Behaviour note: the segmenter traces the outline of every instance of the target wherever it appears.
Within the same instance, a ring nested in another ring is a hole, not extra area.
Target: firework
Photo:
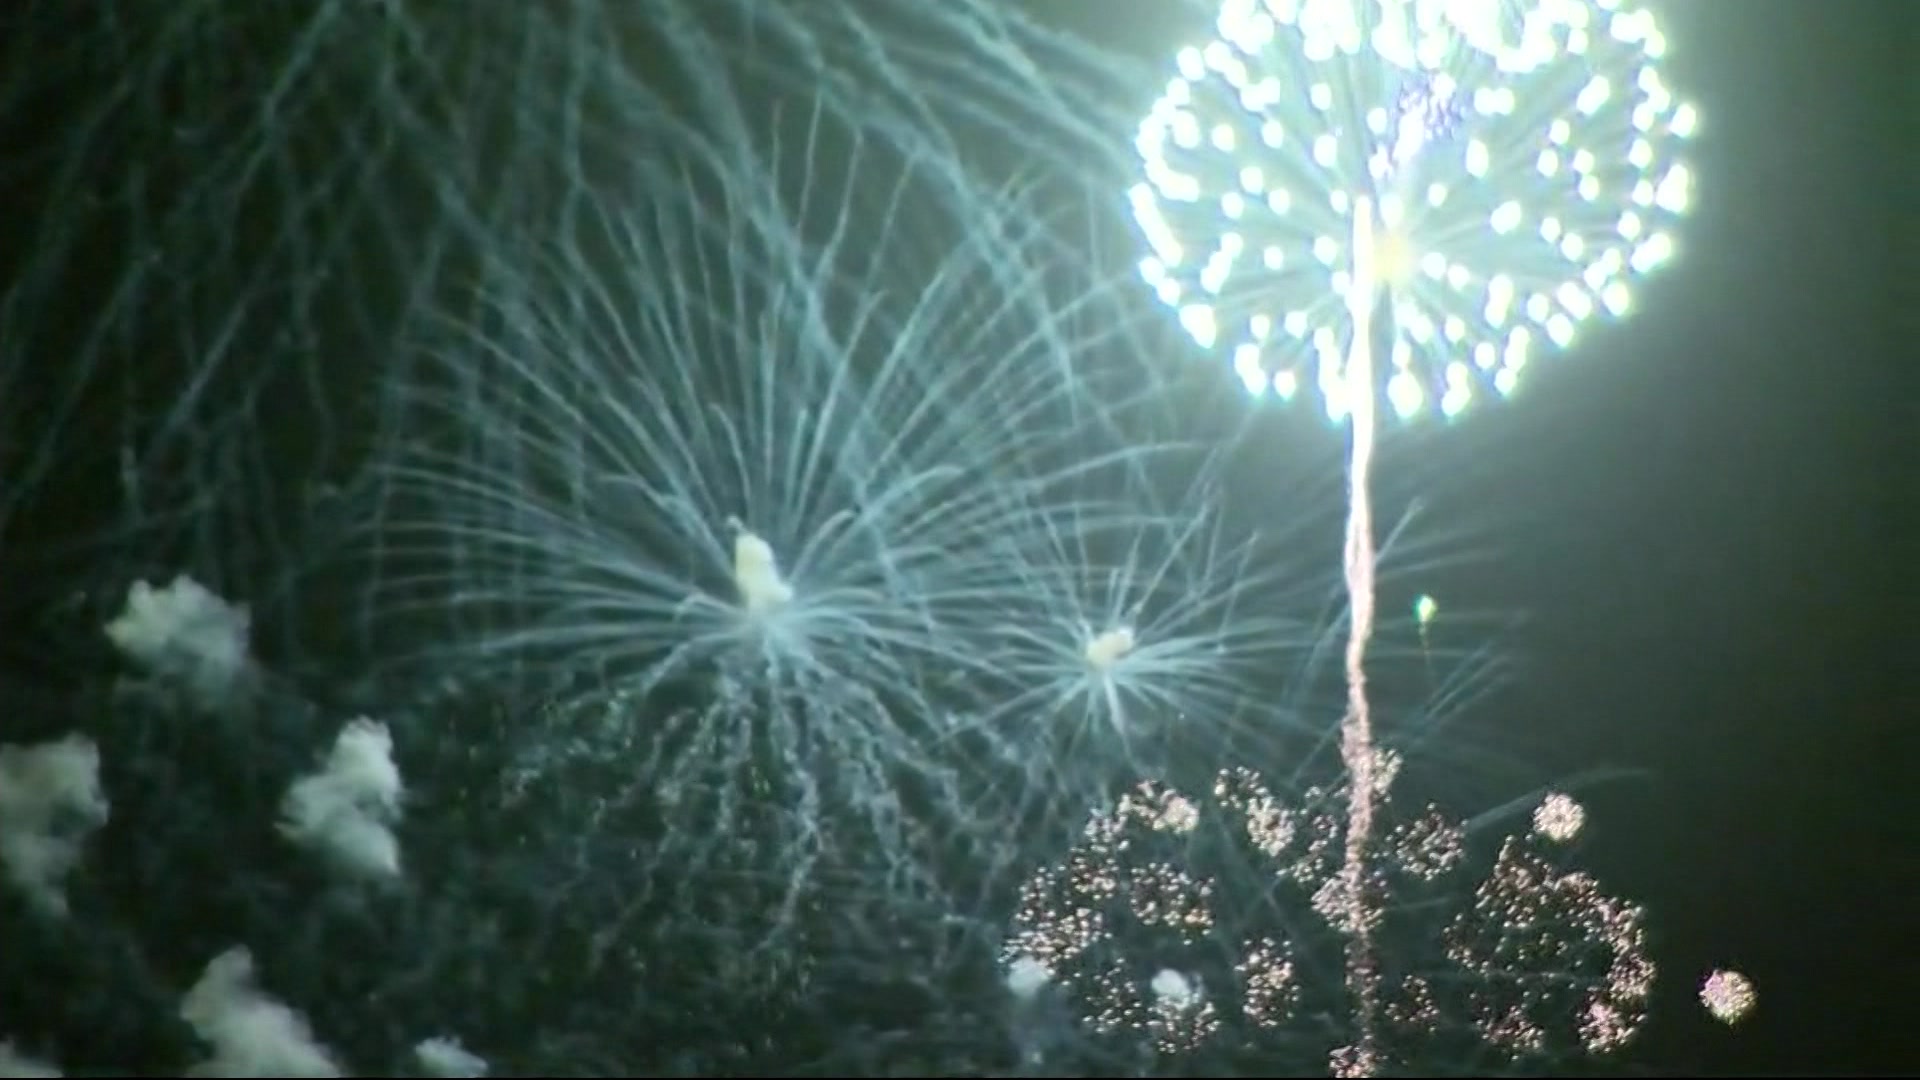
[[[1024,1003],[1045,992],[1070,1003],[1081,1026],[1096,1039],[1134,1045],[1167,1061],[1229,1047],[1304,1068],[1316,1059],[1337,1075],[1360,1075],[1389,1059],[1434,1067],[1433,1055],[1464,1031],[1479,1045],[1513,1062],[1544,1061],[1568,1052],[1606,1054],[1623,1046],[1644,1022],[1652,975],[1639,908],[1606,893],[1589,873],[1561,866],[1550,850],[1561,843],[1539,828],[1501,838],[1489,862],[1463,823],[1429,805],[1384,831],[1369,873],[1376,896],[1412,898],[1367,909],[1375,939],[1393,943],[1378,976],[1381,1028],[1370,1050],[1350,1028],[1327,1033],[1316,1018],[1345,991],[1340,957],[1354,933],[1344,868],[1345,792],[1315,787],[1283,799],[1252,769],[1220,771],[1203,797],[1144,781],[1089,819],[1067,857],[1036,872],[1024,886],[1014,928],[1001,947],[1008,988]],[[1578,806],[1555,792],[1541,806]],[[1375,774],[1391,778],[1397,764],[1388,757]],[[1390,786],[1381,787],[1380,806],[1390,809]]]
[[[1629,279],[1669,258],[1674,244],[1664,225],[1687,208],[1691,178],[1671,149],[1697,122],[1658,75],[1664,41],[1650,14],[1611,2],[1567,0],[1516,11],[1504,3],[1367,3],[1360,0],[1227,0],[1216,19],[1217,39],[1177,54],[1177,73],[1139,128],[1144,178],[1129,194],[1149,254],[1139,263],[1142,277],[1201,348],[1224,351],[1249,392],[1290,397],[1306,382],[1317,389],[1328,416],[1350,424],[1348,525],[1343,560],[1351,617],[1345,660],[1348,700],[1341,750],[1351,781],[1343,881],[1323,894],[1353,929],[1346,967],[1362,1036],[1337,1072],[1361,1075],[1373,1068],[1377,978],[1365,852],[1373,830],[1373,729],[1364,668],[1375,617],[1375,543],[1370,488],[1380,395],[1397,414],[1459,413],[1481,387],[1506,395],[1533,353],[1570,345],[1576,324],[1602,311],[1625,313]],[[1390,371],[1377,378],[1375,353],[1384,347]]]
[[[1217,18],[1217,39],[1179,53],[1176,74],[1139,129],[1145,179],[1130,192],[1134,213],[1149,247],[1140,273],[1201,346],[1223,351],[1253,394],[1315,391],[1336,420],[1353,411],[1348,368],[1377,315],[1389,366],[1379,386],[1396,414],[1459,413],[1476,395],[1511,393],[1529,360],[1569,345],[1581,321],[1628,312],[1633,281],[1673,255],[1673,227],[1690,203],[1692,176],[1680,153],[1699,120],[1660,74],[1666,43],[1652,15],[1636,5],[1605,0],[1558,0],[1537,5],[1346,0],[1227,0]]]
[[[1742,1021],[1755,1005],[1757,997],[1752,981],[1738,971],[1726,970],[1715,970],[1704,979],[1699,990],[1701,1004],[1717,1019],[1729,1025]]]

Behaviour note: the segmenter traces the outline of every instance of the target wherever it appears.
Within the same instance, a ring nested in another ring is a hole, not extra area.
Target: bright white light
[[[1052,980],[1052,972],[1040,961],[1030,956],[1021,956],[1009,965],[1006,975],[1006,985],[1015,998],[1023,1001],[1031,999]]]
[[[1396,415],[1457,414],[1475,397],[1509,392],[1533,342],[1568,349],[1586,319],[1627,312],[1632,281],[1673,256],[1673,223],[1692,205],[1694,177],[1679,157],[1699,118],[1663,81],[1657,63],[1666,46],[1652,15],[1629,0],[1560,0],[1531,6],[1492,0],[1321,0],[1309,3],[1232,0],[1220,11],[1217,40],[1179,54],[1176,77],[1139,129],[1144,181],[1131,196],[1148,245],[1160,256],[1147,281],[1202,348],[1224,350],[1238,379],[1255,394],[1313,384],[1331,417],[1345,414],[1337,398],[1349,340],[1356,261],[1371,255],[1382,265],[1374,287],[1394,295],[1364,310],[1385,310],[1389,326],[1374,338],[1389,355],[1411,357],[1381,389]],[[1393,211],[1375,251],[1358,252],[1347,242],[1365,205]],[[1289,341],[1255,331],[1284,318]]]
[[[1170,969],[1162,969],[1152,978],[1151,987],[1157,1000],[1169,1008],[1176,1010],[1190,1009],[1199,999],[1199,991],[1188,978],[1181,973]]]
[[[1043,637],[1022,607],[1069,608],[1034,584],[1080,499],[1056,495],[1114,428],[1067,374],[1057,297],[1012,290],[986,311],[980,293],[1044,251],[1014,238],[1027,209],[970,201],[929,264],[915,244],[815,251],[807,239],[864,211],[854,191],[884,190],[899,166],[886,151],[843,163],[866,186],[790,210],[759,194],[770,178],[719,166],[661,183],[642,205],[583,198],[581,233],[498,240],[477,271],[485,319],[449,318],[450,338],[417,371],[395,378],[395,430],[374,465],[396,514],[381,527],[415,557],[376,587],[380,616],[426,604],[460,626],[420,656],[395,663],[456,672],[471,685],[561,686],[514,740],[514,789],[566,784],[580,829],[633,812],[672,824],[634,855],[651,865],[711,865],[712,851],[752,848],[794,897],[815,885],[825,848],[883,861],[901,888],[924,868],[922,835],[956,836],[989,826],[989,800],[1006,797],[969,773],[1042,758],[1051,729],[983,717],[1017,698],[1030,715],[1065,687],[1109,730],[1110,704],[1240,700],[1220,676],[1201,682],[1242,575],[1212,574],[1206,591],[1131,589],[1145,604],[1085,611]],[[400,872],[399,848],[389,827],[402,804],[393,771],[363,752],[346,777],[303,779],[288,796],[283,830],[364,873]],[[109,633],[130,658],[148,668],[210,638],[237,665],[244,622],[191,590],[138,588]],[[1227,249],[1190,249],[1171,233],[1142,261],[1142,274],[1176,287]],[[770,939],[794,927],[798,908],[754,917]],[[1141,185],[1138,208],[1148,222],[1171,181]],[[1132,437],[1105,460],[1129,461],[1153,449]],[[992,751],[956,764],[962,740],[994,741]],[[1068,558],[1051,581],[1089,573],[1090,558]],[[1209,312],[1190,302],[1191,329],[1203,336]],[[716,219],[710,195],[740,210]]]

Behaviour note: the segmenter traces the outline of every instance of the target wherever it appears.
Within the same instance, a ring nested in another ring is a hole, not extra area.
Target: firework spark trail
[[[1343,563],[1350,615],[1345,661],[1348,701],[1342,727],[1342,756],[1350,780],[1343,874],[1348,889],[1346,919],[1350,935],[1347,948],[1347,983],[1354,1000],[1358,1030],[1354,1048],[1361,1075],[1370,1074],[1374,1053],[1377,977],[1372,940],[1372,905],[1366,889],[1366,848],[1373,826],[1375,790],[1371,718],[1366,689],[1365,658],[1375,616],[1375,552],[1369,484],[1375,434],[1375,390],[1372,377],[1371,334],[1375,288],[1370,200],[1360,199],[1354,210],[1355,277],[1347,298],[1354,333],[1346,361],[1345,388],[1351,420],[1348,508]]]

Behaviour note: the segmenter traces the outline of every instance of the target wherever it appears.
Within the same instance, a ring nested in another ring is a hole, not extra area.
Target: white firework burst
[[[1310,653],[1324,635],[1311,619],[1325,581],[1300,569],[1259,537],[1232,540],[1220,519],[1218,485],[1201,481],[1187,498],[1163,508],[1140,485],[1128,485],[1118,505],[1070,500],[1067,511],[1042,517],[1026,549],[1011,553],[1024,587],[1021,607],[1008,610],[994,667],[1008,682],[1008,695],[993,708],[1007,727],[1024,724],[1047,728],[1056,750],[1041,761],[1055,777],[1091,762],[1122,765],[1121,776],[1146,767],[1139,755],[1149,746],[1175,741],[1189,748],[1222,751],[1243,737],[1267,744],[1278,732],[1274,709],[1262,708],[1256,725],[1242,722],[1263,676]]]
[[[1347,414],[1345,368],[1358,323],[1382,319],[1390,369],[1378,384],[1397,415],[1457,414],[1479,393],[1509,394],[1529,360],[1570,343],[1581,321],[1629,310],[1632,281],[1674,254],[1673,221],[1688,209],[1693,177],[1679,154],[1699,119],[1660,74],[1665,41],[1651,13],[1626,0],[1559,0],[1523,5],[1507,0],[1227,0],[1217,18],[1217,39],[1179,52],[1176,73],[1138,130],[1145,179],[1129,193],[1134,215],[1150,248],[1140,273],[1198,344],[1227,353],[1238,376],[1254,394],[1317,392],[1331,418]]]
[[[685,162],[649,171],[636,206],[582,198],[575,233],[503,246],[489,264],[478,315],[456,320],[400,394],[404,431],[380,469],[395,513],[383,525],[390,603],[453,611],[457,627],[434,670],[519,676],[562,687],[514,780],[612,759],[629,763],[630,782],[590,797],[617,806],[652,803],[666,820],[701,819],[661,844],[713,848],[753,832],[763,872],[790,875],[796,889],[829,851],[908,865],[918,837],[954,835],[976,824],[980,784],[958,748],[998,737],[982,727],[998,636],[1031,587],[1014,552],[1041,544],[1084,458],[1124,459],[1147,448],[1098,449],[1105,421],[1063,374],[1056,311],[1012,283],[1029,271],[1016,209],[974,196],[948,204],[916,187],[912,170],[821,110],[801,111],[799,167],[684,140]],[[930,241],[930,263],[901,245],[860,247],[857,224]],[[995,745],[990,761],[1020,759]]]

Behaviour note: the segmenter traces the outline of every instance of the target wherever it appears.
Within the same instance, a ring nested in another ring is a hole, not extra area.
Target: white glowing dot
[[[1152,978],[1151,987],[1158,1000],[1175,1009],[1190,1009],[1199,999],[1198,989],[1182,974],[1171,969],[1162,969]]]
[[[1110,668],[1133,649],[1135,645],[1134,631],[1131,627],[1121,626],[1106,631],[1090,639],[1085,647],[1084,654],[1089,666],[1099,671],[1104,671]]]
[[[768,613],[792,600],[794,593],[792,588],[781,576],[771,546],[759,536],[742,529],[735,536],[733,577],[737,592],[748,612],[756,615]]]
[[[1417,598],[1414,608],[1417,621],[1423,627],[1430,623],[1436,615],[1438,608],[1437,601],[1429,595],[1423,594]]]
[[[1758,998],[1753,985],[1745,975],[1733,970],[1715,970],[1703,981],[1699,994],[1701,1002],[1714,1017],[1728,1024],[1737,1023],[1750,1012]]]
[[[1533,819],[1534,831],[1551,840],[1564,843],[1575,837],[1584,825],[1585,811],[1581,805],[1570,797],[1561,793],[1552,793],[1546,797],[1536,809]]]
[[[1053,979],[1053,973],[1043,963],[1031,956],[1019,956],[1008,967],[1005,978],[1008,989],[1017,999],[1030,1000]]]

